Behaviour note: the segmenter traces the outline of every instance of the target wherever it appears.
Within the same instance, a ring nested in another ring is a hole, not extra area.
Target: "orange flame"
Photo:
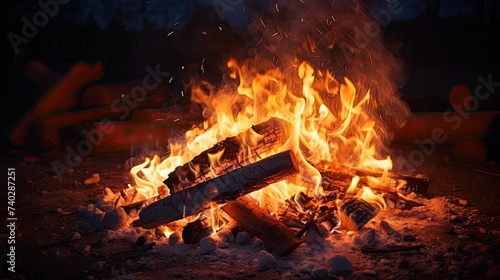
[[[319,165],[323,162],[334,162],[358,168],[387,171],[393,167],[390,158],[378,158],[379,147],[383,145],[375,129],[376,124],[365,107],[371,102],[369,91],[359,96],[353,83],[346,77],[341,83],[335,79],[331,73],[315,70],[311,65],[304,61],[297,66],[297,76],[302,81],[300,91],[288,84],[286,79],[278,69],[272,69],[261,74],[248,63],[241,65],[232,58],[227,65],[231,72],[230,77],[238,81],[237,87],[225,86],[217,91],[202,82],[193,85],[192,100],[204,106],[204,114],[208,117],[201,126],[189,130],[183,139],[175,139],[170,148],[172,154],[161,162],[158,156],[134,167],[130,172],[135,182],[135,188],[138,192],[138,200],[158,195],[158,187],[163,185],[163,180],[178,166],[189,161],[198,154],[211,147],[219,141],[246,131],[242,145],[248,147],[257,142],[259,136],[248,129],[253,125],[263,122],[272,117],[278,117],[290,123],[293,130],[288,132],[290,136],[285,144],[261,156],[265,157],[275,153],[289,149],[293,150],[297,156],[301,171],[295,182],[313,182],[310,186],[304,187],[297,183],[281,181],[250,195],[262,204],[271,202],[269,206],[275,213],[279,204],[301,192],[319,195],[321,178],[319,171],[310,164]],[[324,102],[322,96],[315,87],[315,77],[327,77],[329,94],[338,99],[337,110],[332,111],[333,107]],[[361,196],[384,207],[383,201],[363,187]],[[223,151],[209,156],[213,174],[217,174],[218,163]],[[349,192],[354,192],[359,181],[359,177],[354,177]],[[213,217],[218,208],[213,208],[209,215]],[[195,173],[198,167],[190,166]],[[217,229],[218,225],[213,225],[213,231]],[[207,94],[206,88],[212,89]]]

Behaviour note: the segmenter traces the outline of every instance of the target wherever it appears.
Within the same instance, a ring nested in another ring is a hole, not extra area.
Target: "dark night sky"
[[[78,61],[103,61],[106,75],[99,81],[103,83],[138,79],[144,76],[144,66],[161,63],[174,72],[182,65],[200,62],[203,57],[212,58],[208,62],[216,69],[220,60],[242,47],[238,41],[249,19],[236,10],[226,13],[225,21],[221,22],[211,0],[185,1],[95,0],[73,0],[59,6],[59,11],[25,44],[21,44],[19,53],[15,54],[7,36],[10,32],[21,34],[23,15],[30,19],[39,11],[38,1],[10,0],[3,3],[2,76],[3,95],[12,99],[7,102],[4,98],[1,116],[3,129],[12,125],[37,99],[41,94],[40,90],[20,72],[22,68],[29,60],[38,59],[56,71],[62,74]],[[500,66],[499,45],[494,43],[494,37],[500,36],[500,7],[495,0],[471,1],[419,0],[400,0],[404,12],[394,16],[389,25],[383,28],[384,35],[388,42],[397,45],[406,64],[408,79],[403,92],[403,99],[409,102],[413,111],[439,111],[448,109],[448,95],[454,85],[463,84],[472,89],[478,84],[477,77],[492,75],[494,81],[500,81]],[[209,30],[217,28],[220,23],[225,29],[216,40],[220,44],[204,45],[194,42],[191,34],[201,27]],[[499,109],[500,99],[495,92],[490,100],[481,105],[480,110]],[[388,3],[376,0],[370,3],[375,11]],[[260,8],[259,3],[247,4],[256,9]],[[174,30],[172,37],[166,35]],[[237,1],[224,1],[231,4]]]

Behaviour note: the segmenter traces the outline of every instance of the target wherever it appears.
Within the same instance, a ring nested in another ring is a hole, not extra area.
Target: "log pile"
[[[221,204],[231,201],[250,193],[261,189],[269,185],[285,179],[290,176],[295,175],[300,171],[294,155],[291,151],[285,151],[274,155],[257,162],[229,172],[223,175],[201,183],[195,186],[172,194],[143,208],[140,212],[140,222],[143,228],[152,228],[164,224],[178,220],[187,216],[202,212],[211,208],[212,203]]]
[[[107,84],[97,82],[104,74],[103,64],[99,62],[93,64],[82,62],[77,63],[63,75],[58,74],[39,61],[31,61],[24,67],[22,72],[43,91],[38,101],[24,115],[8,134],[11,143],[15,146],[30,144],[35,140],[41,149],[48,151],[58,147],[62,151],[66,151],[62,144],[72,145],[78,141],[87,140],[94,145],[93,150],[100,152],[114,152],[120,150],[129,150],[133,147],[141,146],[145,143],[163,145],[172,133],[184,129],[188,129],[191,125],[201,123],[202,119],[200,109],[195,105],[174,105],[171,94],[167,89],[168,80],[160,81],[151,85],[144,86],[144,80],[131,81]],[[99,140],[95,140],[97,132]]]
[[[273,119],[255,126],[241,134],[224,140],[194,158],[189,162],[173,170],[164,182],[170,188],[170,195],[161,199],[157,197],[148,200],[149,205],[142,208],[139,213],[139,219],[135,224],[147,228],[152,228],[212,209],[217,206],[241,226],[267,244],[280,255],[290,254],[304,241],[302,237],[308,230],[315,229],[319,232],[317,225],[322,224],[330,232],[340,229],[354,231],[358,231],[378,214],[378,208],[362,199],[345,194],[353,176],[361,176],[361,181],[367,183],[370,177],[386,177],[379,185],[373,185],[374,189],[397,197],[399,181],[407,182],[406,191],[416,191],[422,193],[426,191],[429,183],[426,178],[392,173],[385,174],[339,166],[320,171],[323,178],[321,186],[325,191],[320,198],[309,197],[303,193],[289,199],[278,215],[271,215],[265,207],[258,206],[255,201],[245,195],[261,189],[277,181],[286,180],[307,186],[309,182],[295,182],[299,168],[293,153],[288,150],[262,159],[262,154],[286,142],[288,125],[285,121]],[[183,231],[184,243],[197,243],[202,238],[210,234],[207,225],[196,220],[187,225]],[[219,154],[218,169],[214,171],[209,157],[213,154]],[[254,135],[256,140],[249,146],[241,145],[248,135]],[[243,156],[242,151],[249,151]]]

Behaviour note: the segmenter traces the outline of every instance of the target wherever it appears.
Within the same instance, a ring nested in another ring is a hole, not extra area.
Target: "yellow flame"
[[[352,195],[356,194],[356,192],[357,186],[360,180],[360,177],[358,176],[354,176],[352,179],[351,183],[349,187],[346,192],[346,194]]]
[[[230,77],[237,80],[237,85],[229,83],[217,89],[201,80],[191,86],[192,101],[202,105],[206,119],[201,125],[187,131],[183,139],[173,139],[170,145],[171,155],[162,161],[156,155],[152,160],[146,159],[144,163],[134,166],[130,172],[135,182],[135,188],[145,197],[157,196],[157,188],[174,168],[189,161],[194,157],[224,139],[248,131],[241,144],[243,148],[251,146],[257,142],[259,135],[247,130],[253,125],[261,123],[275,116],[290,123],[292,130],[287,132],[289,136],[286,143],[260,156],[265,157],[278,152],[290,149],[296,154],[301,172],[293,182],[281,181],[250,195],[262,205],[267,204],[273,210],[277,210],[278,205],[300,192],[317,195],[321,193],[320,183],[321,177],[320,172],[312,165],[319,166],[324,162],[342,164],[351,167],[388,172],[393,167],[390,157],[380,158],[378,151],[384,144],[375,128],[376,122],[368,108],[372,101],[370,91],[359,94],[354,84],[346,76],[340,81],[327,71],[323,72],[315,69],[305,61],[296,64],[296,77],[286,77],[278,68],[272,68],[265,71],[254,67],[251,63],[245,63],[241,66],[236,60],[232,59],[226,64],[230,70]],[[385,204],[367,188],[363,187],[361,195],[384,208]],[[223,151],[210,156],[213,174],[217,174],[218,163]],[[354,177],[349,191],[353,192],[359,181],[359,177]],[[313,182],[306,187],[299,182]],[[321,90],[317,83],[324,83]],[[294,83],[298,78],[300,82]]]
[[[385,200],[380,196],[375,194],[369,187],[365,186],[363,186],[357,196],[362,199],[372,204],[378,205],[377,206],[381,209],[385,209],[386,207]]]

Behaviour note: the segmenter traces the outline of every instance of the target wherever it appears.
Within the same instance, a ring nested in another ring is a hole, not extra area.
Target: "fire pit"
[[[500,275],[498,212],[498,167],[495,163],[471,165],[451,158],[453,153],[484,162],[485,156],[463,152],[483,144],[478,138],[464,138],[470,132],[487,134],[490,143],[497,111],[474,114],[457,109],[455,115],[443,114],[443,121],[428,125],[429,116],[410,116],[409,106],[400,99],[399,89],[403,83],[403,64],[383,43],[378,23],[372,21],[364,6],[357,3],[305,3],[298,1],[257,9],[247,30],[252,35],[242,41],[251,49],[246,54],[227,59],[218,84],[205,79],[205,58],[196,66],[196,75],[187,75],[179,95],[172,102],[167,89],[173,78],[159,67],[146,67],[146,76],[136,82],[93,85],[104,73],[102,63],[77,63],[66,75],[58,76],[39,61],[30,62],[23,72],[47,92],[9,134],[9,140],[17,147],[3,157],[2,167],[8,170],[8,201],[5,237],[4,272],[30,279],[104,278],[151,279],[295,278],[300,279],[493,279]],[[18,147],[35,140],[43,152],[30,156]],[[456,138],[454,147],[437,145]],[[454,128],[459,119],[467,130]],[[481,120],[476,127],[464,120]],[[408,141],[415,133],[425,138]]]

